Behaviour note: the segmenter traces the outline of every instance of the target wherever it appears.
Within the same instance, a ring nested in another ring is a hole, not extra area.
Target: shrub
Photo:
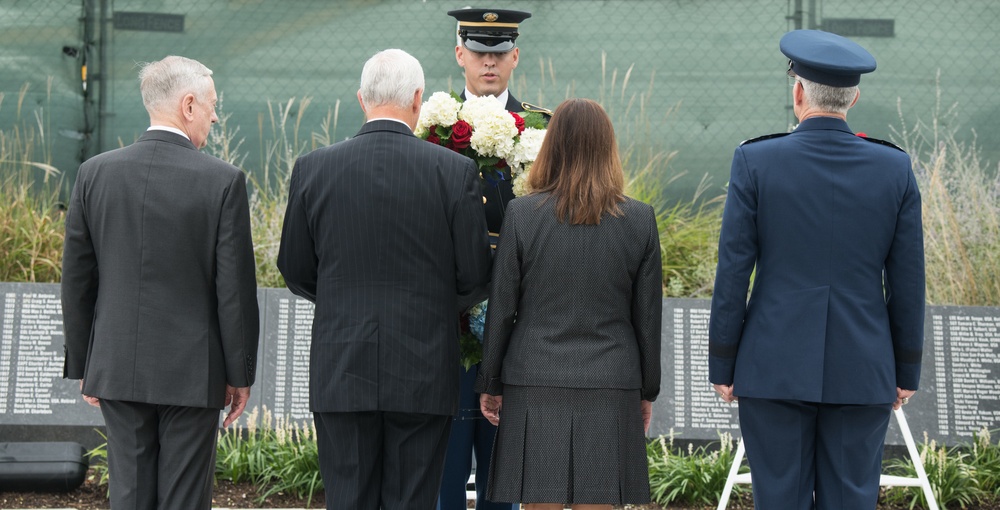
[[[216,479],[224,479],[236,482],[251,482],[258,488],[260,503],[268,496],[281,492],[290,493],[305,499],[311,506],[313,495],[324,487],[319,470],[318,451],[314,426],[297,425],[284,416],[274,417],[265,407],[261,410],[255,407],[245,418],[246,429],[234,427],[219,432],[216,460]]]
[[[972,462],[967,448],[960,446],[949,448],[938,446],[935,440],[928,440],[925,432],[925,438],[920,447],[920,456],[935,498],[940,508],[945,508],[958,506],[963,509],[984,499],[986,495],[982,490],[976,475],[976,467]],[[927,508],[927,502],[922,490],[918,487],[900,487],[885,491],[885,501],[892,504],[902,504],[910,508]],[[916,472],[910,459],[894,459],[887,462],[885,470],[886,474],[910,477],[916,477]]]
[[[662,436],[655,440],[647,443],[647,452],[651,498],[655,503],[666,506],[671,503],[709,505],[717,505],[735,456],[733,437],[727,433],[720,433],[718,448],[712,448],[713,444],[695,448],[690,444],[685,452],[675,450],[672,436],[669,440]],[[738,484],[733,487],[733,495],[743,494],[747,490]],[[749,469],[744,465],[739,471],[745,472]]]

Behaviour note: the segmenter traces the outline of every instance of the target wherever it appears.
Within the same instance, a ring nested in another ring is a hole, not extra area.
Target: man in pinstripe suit
[[[484,299],[490,271],[490,251],[477,170],[473,160],[415,137],[412,132],[419,115],[425,83],[419,61],[401,50],[386,50],[373,56],[364,66],[358,98],[368,120],[355,137],[298,158],[292,174],[278,263],[289,290],[316,303],[310,362],[310,405],[316,420],[321,472],[326,488],[328,508],[361,509],[434,508],[452,419],[457,410],[459,353],[457,312]]]

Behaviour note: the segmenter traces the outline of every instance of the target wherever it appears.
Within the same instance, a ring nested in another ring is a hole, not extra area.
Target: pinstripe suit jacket
[[[167,405],[223,408],[226,384],[242,388],[254,383],[259,330],[255,272],[245,178],[241,170],[212,156],[200,153],[188,139],[168,131],[147,131],[132,145],[93,157],[81,166],[74,188],[66,222],[62,283],[66,359],[63,376],[72,379],[85,378],[84,393],[104,399]]]
[[[515,199],[509,204],[494,261],[494,272],[484,336],[484,351],[475,391],[495,395],[502,394],[504,384],[574,388],[640,389],[643,400],[655,400],[659,392],[662,298],[661,257],[654,211],[650,206],[629,198],[622,205],[623,217],[603,216],[599,225],[573,225],[557,222],[553,200],[545,201],[549,194],[535,194]]]
[[[310,405],[313,412],[384,411],[452,415],[457,411],[459,350],[457,312],[485,297],[491,261],[478,176],[473,160],[416,138],[405,124],[387,119],[367,122],[354,138],[317,150],[298,159],[293,170],[278,262],[289,290],[316,303],[310,363]]]

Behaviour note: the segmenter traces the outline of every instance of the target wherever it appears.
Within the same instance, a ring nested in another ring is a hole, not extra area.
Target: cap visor
[[[516,45],[511,41],[504,41],[492,46],[484,44],[469,38],[464,42],[464,46],[468,49],[480,53],[504,53],[513,49]]]

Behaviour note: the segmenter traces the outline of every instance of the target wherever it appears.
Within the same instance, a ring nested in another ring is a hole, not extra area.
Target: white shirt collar
[[[182,136],[190,141],[190,137],[186,134],[180,130],[174,127],[161,125],[151,125],[146,131],[158,130],[171,132]]]
[[[379,117],[381,118],[377,118],[369,119],[366,123],[375,121],[384,120],[393,121],[402,124],[408,128],[406,129],[410,129],[410,126],[405,122],[399,119],[388,117]]]
[[[509,97],[509,89],[505,89],[500,95],[495,98],[500,102],[502,106],[506,107],[507,102]],[[465,98],[478,97],[470,92],[467,87],[465,88],[464,95]]]

